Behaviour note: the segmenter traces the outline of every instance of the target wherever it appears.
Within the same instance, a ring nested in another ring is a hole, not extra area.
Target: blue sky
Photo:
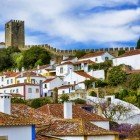
[[[4,24],[8,21],[12,19],[25,20],[26,38],[26,44],[49,44],[56,48],[65,49],[82,49],[114,47],[131,46],[135,46],[137,41],[140,36],[140,0],[5,0],[1,1],[0,8],[1,9],[0,16],[0,42],[4,40]]]

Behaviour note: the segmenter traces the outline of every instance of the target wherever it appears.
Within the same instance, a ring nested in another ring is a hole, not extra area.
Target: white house
[[[113,65],[115,66],[119,66],[117,65],[123,64],[128,65],[132,67],[132,69],[136,70],[140,69],[140,50],[133,50],[126,52],[126,53],[119,57],[113,59]]]
[[[82,82],[86,80],[91,80],[89,79],[94,78],[85,72],[83,71],[71,71],[69,74],[64,77],[64,82],[69,85],[70,84],[76,84]]]
[[[106,61],[107,60],[111,60],[115,57],[107,52],[99,51],[101,52],[89,53],[78,59],[80,60],[77,61],[81,61],[90,60],[96,63],[100,63]]]
[[[63,76],[63,77],[70,73],[70,71],[73,71],[74,69],[74,67],[72,62],[66,62],[62,64],[61,64],[56,67],[56,76]]]
[[[68,94],[74,92],[75,92],[75,86],[73,85],[64,85],[59,87],[58,88],[58,95],[64,94]]]
[[[40,98],[41,93],[41,89],[40,85],[28,83],[17,83],[19,84],[15,84],[4,87],[0,89],[0,93],[15,94],[19,94],[23,96],[25,100],[26,99],[29,99]]]
[[[28,72],[22,72],[17,76],[16,77],[16,84],[21,83],[27,83],[38,84],[42,84],[46,79],[46,77],[41,75],[34,72],[26,71]]]
[[[44,81],[42,86],[43,88],[43,96],[51,96],[52,90],[55,88],[59,87],[63,85],[63,81],[58,77],[54,78],[48,79]]]
[[[15,78],[18,74],[19,76],[19,72],[7,71],[9,72],[4,72],[2,73],[4,74],[0,75],[0,87],[6,86],[10,85],[15,84],[16,81]]]
[[[0,94],[0,140],[26,140],[35,140],[35,126],[30,122],[32,121],[21,117],[19,119],[17,116],[11,115],[11,99],[10,95],[4,94]]]
[[[84,70],[86,72],[90,71],[89,70],[89,66],[90,64],[94,64],[95,62],[92,61],[88,59],[88,60],[79,61],[75,63],[74,64],[74,69],[77,70]]]
[[[61,63],[62,64],[66,62],[70,62],[74,63],[78,61],[78,58],[76,57],[63,57],[63,59]]]

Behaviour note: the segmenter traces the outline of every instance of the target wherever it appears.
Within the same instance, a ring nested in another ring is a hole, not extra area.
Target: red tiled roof
[[[9,72],[3,72],[3,76],[4,75],[7,77],[15,77],[20,74],[18,73],[20,72],[7,71]]]
[[[83,77],[91,79],[89,78],[94,78],[85,72],[83,71],[74,71],[75,73]]]
[[[94,113],[91,113],[81,108],[83,107],[80,105],[75,104],[77,105],[73,105],[73,118],[76,119],[80,118],[90,121],[108,121],[107,119],[98,115]],[[41,111],[49,115],[53,115],[51,116],[59,118],[64,118],[63,115],[64,117],[63,112],[63,104],[49,104],[45,105],[37,109],[39,111]]]
[[[76,57],[70,57],[63,60],[64,61],[69,61],[74,59]]]
[[[12,114],[13,115],[17,117],[20,117],[21,116],[27,119],[27,120],[30,119],[35,121],[37,123],[35,124],[42,125],[47,125],[51,122],[50,121],[53,117],[50,115],[44,113],[38,110],[35,110],[35,109],[23,104],[12,104],[11,110]]]
[[[16,78],[27,77],[41,77],[44,78],[42,77],[46,78],[40,74],[35,74],[37,73],[30,71],[32,72],[26,71],[28,72],[23,72],[23,76],[21,76],[21,72]]]
[[[79,61],[73,64],[76,64],[74,65],[83,63],[87,64],[91,64],[96,63],[90,60],[82,60],[84,61]]]
[[[69,61],[67,62],[65,62],[59,65],[59,66],[66,65],[73,65],[73,63]]]
[[[20,83],[11,85],[9,85],[1,88],[7,88],[16,87],[29,85],[30,86],[40,86],[38,84],[26,83]]]
[[[125,57],[129,56],[136,55],[140,54],[140,49],[136,49],[138,50],[134,50],[128,51],[122,55],[117,58]]]
[[[84,56],[80,58],[78,59],[83,59],[88,58],[100,56],[104,54],[106,52],[100,51],[99,52],[89,53],[84,55]]]
[[[10,115],[0,112],[0,126],[11,126],[26,125],[31,125],[35,123],[35,121],[33,120],[24,118],[20,116],[18,117],[14,115]]]
[[[54,120],[47,128],[43,129],[38,132],[40,134],[46,135],[61,136],[93,136],[114,135],[118,135],[118,133],[116,132],[107,130],[99,127],[87,121],[80,119],[62,119],[60,120]]]
[[[58,87],[58,89],[66,89],[72,87],[74,85],[65,85]]]
[[[52,79],[48,79],[43,82],[44,83],[48,83],[55,79],[56,78],[50,78]]]

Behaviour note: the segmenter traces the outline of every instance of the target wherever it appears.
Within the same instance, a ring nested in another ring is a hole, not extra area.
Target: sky
[[[4,24],[12,19],[25,21],[25,40],[27,45],[40,44],[49,44],[54,47],[61,49],[85,49],[102,48],[115,47],[136,46],[136,43],[140,36],[140,0],[0,0],[0,42],[4,41]]]

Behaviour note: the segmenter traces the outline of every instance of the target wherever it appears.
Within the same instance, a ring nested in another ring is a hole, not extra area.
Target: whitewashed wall
[[[99,70],[93,71],[92,69],[89,73],[88,71],[88,74],[98,79],[103,79],[104,81],[105,77],[105,73],[104,70]]]
[[[59,76],[65,76],[71,72],[69,71],[74,71],[74,66],[72,65],[60,65],[56,67],[56,75]],[[60,73],[60,69],[63,68],[63,73]]]
[[[99,63],[104,62],[106,57],[108,57],[109,60],[112,60],[114,57],[107,52],[103,53],[105,54],[99,56],[87,58],[81,59],[79,61],[88,60],[95,61],[93,62]],[[96,60],[97,58],[97,62]]]
[[[68,94],[76,91],[71,89],[73,88],[71,87],[63,89],[58,89],[58,95],[59,95],[63,94],[63,90],[65,94]]]
[[[76,84],[84,81],[89,79],[90,78],[86,78],[75,73],[76,72],[72,72],[70,73],[66,76],[64,78],[64,82],[68,83],[69,82],[71,83],[69,84],[74,84],[74,80],[76,83]]]
[[[115,135],[105,135],[103,136],[89,136],[88,135],[87,140],[116,140],[115,137]]]
[[[59,78],[58,77],[48,83],[44,83],[43,84],[43,95],[46,93],[48,93],[48,91],[52,90],[57,87],[59,87],[63,85],[63,81]],[[45,84],[47,85],[47,88],[45,88]]]
[[[26,85],[25,90],[25,99],[31,99],[40,98],[40,88],[39,86],[34,86]],[[32,93],[28,93],[30,92],[28,91],[30,87],[32,89]],[[36,92],[36,88],[37,90],[38,88],[39,92]]]
[[[116,66],[120,65],[121,64],[130,65],[132,68],[138,70],[136,69],[140,69],[140,53],[139,55],[135,55],[131,56],[123,57],[113,59],[113,65]]]
[[[14,126],[16,127],[12,126],[11,127],[5,126],[7,127],[0,127],[0,136],[8,136],[8,140],[32,140],[32,127],[30,126],[16,126],[18,127]]]
[[[92,121],[94,122],[90,122],[98,126],[99,127],[103,128],[107,130],[110,130],[109,123],[109,121]]]

